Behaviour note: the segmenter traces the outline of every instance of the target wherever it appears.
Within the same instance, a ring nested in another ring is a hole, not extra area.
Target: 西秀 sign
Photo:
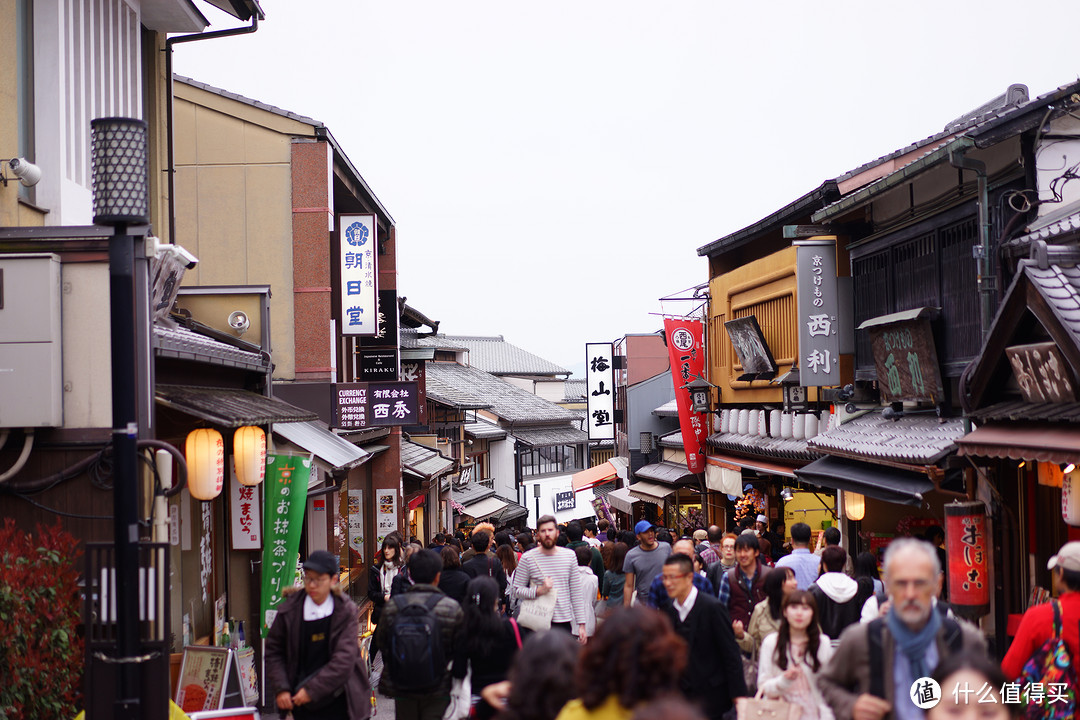
[[[418,424],[418,391],[416,382],[396,382],[383,382],[338,383],[335,388],[333,417],[337,428],[349,430],[380,426],[408,426]]]

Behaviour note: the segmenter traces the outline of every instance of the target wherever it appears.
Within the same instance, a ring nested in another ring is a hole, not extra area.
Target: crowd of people
[[[644,519],[629,532],[590,522],[562,525],[545,515],[534,532],[511,533],[482,522],[468,535],[436,535],[428,549],[393,534],[385,539],[368,580],[375,634],[372,653],[382,654],[382,673],[371,681],[394,700],[397,719],[599,720],[735,718],[738,704],[775,700],[796,707],[802,720],[868,720],[960,717],[1007,718],[1036,707],[1038,717],[1071,717],[1076,710],[1076,674],[1070,660],[1061,674],[1069,694],[1060,706],[1009,688],[1026,677],[1030,686],[1064,658],[1076,658],[1080,639],[1080,542],[1066,544],[1050,563],[1062,593],[1060,601],[1031,609],[1001,666],[990,659],[985,637],[975,625],[955,616],[941,597],[944,576],[936,546],[919,538],[896,538],[884,553],[881,578],[873,555],[848,556],[837,532],[827,533],[816,552],[810,549],[812,532],[804,522],[792,525],[789,545],[759,524],[735,535],[714,527],[678,540]],[[334,648],[337,642],[329,609],[318,613],[324,572],[337,569],[323,557],[308,568],[307,600],[286,603],[268,638],[268,664],[279,710],[300,718],[364,718],[364,710],[354,706],[357,659],[352,655],[338,664],[328,649],[306,650],[304,640],[326,635]],[[327,677],[315,675],[306,689],[295,690],[299,675],[309,675],[322,661],[349,691],[326,699]],[[291,642],[297,671],[270,655]],[[1051,663],[1042,661],[1057,637]]]

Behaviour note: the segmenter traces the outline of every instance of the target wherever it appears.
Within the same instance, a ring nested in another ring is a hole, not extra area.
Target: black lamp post
[[[137,719],[143,716],[140,699],[141,671],[138,659],[141,650],[139,604],[139,544],[137,458],[138,438],[136,348],[136,318],[134,276],[136,238],[126,234],[128,225],[149,223],[149,195],[147,125],[141,120],[126,118],[102,118],[91,121],[91,151],[94,224],[115,227],[109,250],[110,282],[110,313],[114,490],[114,522],[117,646],[117,656],[112,660],[120,666],[114,716]]]

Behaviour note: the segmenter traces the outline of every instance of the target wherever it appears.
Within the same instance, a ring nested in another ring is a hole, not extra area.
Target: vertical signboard
[[[989,548],[986,527],[986,508],[981,501],[949,503],[945,505],[946,537],[948,564],[948,589],[950,605],[961,616],[969,618],[986,615],[990,608]]]
[[[341,326],[343,335],[374,335],[378,333],[377,278],[377,226],[375,214],[350,214],[339,216],[340,279],[341,301]]]
[[[397,524],[397,492],[392,489],[380,489],[376,491],[377,513],[377,530],[376,545],[380,546],[387,535],[398,529]]]
[[[350,550],[351,566],[362,565],[365,555],[363,550],[364,536],[363,509],[363,490],[355,489],[349,489],[347,495],[348,542]]]
[[[311,458],[292,455],[268,455],[266,476],[264,484],[266,489],[264,534],[262,595],[261,600],[262,636],[266,637],[276,615],[276,609],[283,599],[282,591],[293,583],[297,565],[297,558],[312,462]]]
[[[397,292],[395,289],[380,289],[377,294],[377,309],[376,330],[372,335],[361,337],[359,347],[356,351],[359,357],[359,380],[398,380],[399,364],[399,318]]]
[[[708,433],[707,413],[692,412],[690,392],[684,385],[701,376],[704,366],[703,325],[699,319],[664,319],[664,330],[667,343],[679,418],[688,468],[691,473],[703,473],[705,466],[705,443]]]
[[[261,548],[261,539],[262,533],[258,486],[251,486],[241,485],[237,479],[234,470],[230,483],[230,498],[231,532],[233,549],[240,550],[249,550]]]
[[[588,436],[590,440],[603,440],[614,439],[614,378],[613,345],[609,343],[586,343],[586,388]]]
[[[426,362],[421,360],[402,362],[401,367],[401,380],[405,382],[415,382],[417,389],[417,425],[427,425],[426,404]]]
[[[836,264],[836,237],[827,236],[793,242],[797,249],[796,270],[798,308],[800,385],[807,387],[836,386],[840,384],[839,349],[839,294]]]

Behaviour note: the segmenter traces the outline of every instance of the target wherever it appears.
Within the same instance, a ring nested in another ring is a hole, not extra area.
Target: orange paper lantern
[[[222,435],[218,431],[208,428],[201,428],[193,431],[186,437],[185,456],[188,467],[188,489],[193,498],[204,501],[212,500],[221,493],[224,481],[224,443]]]
[[[247,486],[255,486],[262,482],[265,476],[266,458],[266,434],[261,428],[254,426],[245,426],[237,429],[234,434],[233,441],[233,453],[237,478],[240,484]]]

